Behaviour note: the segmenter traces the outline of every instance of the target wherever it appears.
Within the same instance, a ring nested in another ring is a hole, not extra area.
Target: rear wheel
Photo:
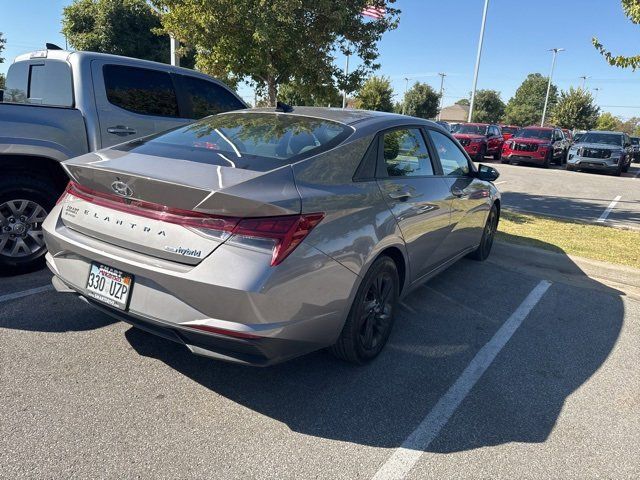
[[[480,244],[476,250],[469,254],[469,258],[479,261],[483,261],[487,259],[490,254],[497,229],[498,223],[498,211],[496,206],[492,205],[491,209],[487,218]]]
[[[33,270],[43,266],[46,249],[43,236],[42,225],[48,213],[55,204],[58,194],[55,187],[47,181],[37,178],[19,174],[0,180],[0,270],[4,273],[20,273]]]
[[[342,331],[338,340],[330,349],[331,353],[337,357],[356,364],[363,364],[377,356],[385,345],[391,332],[394,319],[394,314],[399,294],[399,279],[398,272],[395,262],[387,256],[382,256],[375,261],[365,276],[359,288]]]

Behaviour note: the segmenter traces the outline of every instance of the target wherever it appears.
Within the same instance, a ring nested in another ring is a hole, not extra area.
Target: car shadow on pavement
[[[291,430],[305,435],[377,447],[395,448],[401,445],[455,381],[480,349],[486,344],[542,278],[527,271],[526,265],[520,269],[501,264],[463,260],[438,276],[406,298],[398,312],[393,334],[384,352],[372,363],[359,367],[340,362],[323,350],[264,370],[219,362],[192,355],[185,347],[132,328],[124,334],[138,354],[158,360],[217,394],[288,426]],[[621,331],[624,315],[621,293],[588,277],[565,255],[558,255],[558,268],[580,281],[565,283],[556,281],[505,347],[427,451],[453,452],[512,442],[543,442],[552,431],[566,399],[599,369],[610,353]],[[221,415],[221,411],[211,410],[210,415]]]
[[[502,200],[504,208],[519,210],[530,213],[553,216],[558,216],[573,219],[592,222],[598,219],[613,199],[609,198],[605,199],[571,198],[560,196],[535,195],[527,193],[502,191]],[[640,225],[640,201],[627,200],[623,198],[615,205],[615,211],[611,213],[609,219],[621,223]]]

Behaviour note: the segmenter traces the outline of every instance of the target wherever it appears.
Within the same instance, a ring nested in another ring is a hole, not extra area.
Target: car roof
[[[531,126],[523,127],[523,129],[528,129],[547,130],[553,130],[557,128],[558,127],[550,127],[546,126],[544,127],[532,125]]]
[[[590,130],[584,133],[599,133],[612,134],[623,135],[626,133],[619,131],[613,131],[595,130]]]
[[[257,108],[241,111],[245,113],[285,113],[289,115],[295,115],[304,116],[338,122],[348,125],[353,125],[362,123],[366,121],[367,124],[386,123],[390,121],[399,122],[407,121],[427,124],[431,124],[440,128],[436,123],[423,119],[394,113],[355,109],[349,109],[321,107],[294,106],[291,111],[284,112],[273,107]],[[233,113],[238,113],[238,110]]]

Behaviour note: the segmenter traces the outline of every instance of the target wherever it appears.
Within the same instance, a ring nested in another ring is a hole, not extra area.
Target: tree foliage
[[[163,30],[197,47],[197,64],[200,69],[217,77],[238,81],[249,81],[265,92],[271,104],[275,104],[279,86],[296,78],[310,85],[328,85],[337,80],[338,88],[353,91],[360,85],[363,79],[379,66],[376,62],[378,56],[377,43],[385,32],[396,27],[400,11],[389,6],[396,0],[261,0],[150,0],[162,13]],[[336,55],[339,51],[358,55],[361,64],[346,76],[336,64]],[[385,17],[378,20],[366,19],[360,14],[365,6],[387,8]]]
[[[621,121],[619,118],[608,112],[604,112],[598,117],[595,129],[598,130],[615,131],[619,131],[621,128]]]
[[[337,107],[342,105],[342,96],[340,92],[334,84],[324,85],[310,85],[306,82],[294,80],[281,86],[278,93],[278,100],[290,105],[305,106],[328,106]]]
[[[2,53],[5,48],[6,40],[3,33],[1,31],[0,34],[0,63],[2,63],[4,62],[4,58],[2,57]]]
[[[404,99],[405,113],[408,115],[423,118],[432,118],[436,116],[438,112],[440,97],[431,86],[425,83],[416,82],[406,93]],[[402,111],[402,105],[399,105],[400,111]]]
[[[465,106],[470,106],[470,100],[466,98],[462,98],[455,102],[455,104]]]
[[[640,55],[631,56],[615,55],[607,49],[604,46],[596,37],[592,37],[592,42],[594,46],[604,57],[610,65],[625,68],[631,68],[634,70],[640,67]],[[622,6],[625,14],[633,24],[640,24],[640,0],[621,0]]]
[[[360,90],[356,93],[356,108],[370,110],[392,112],[394,108],[392,97],[393,97],[393,90],[389,79],[385,77],[379,77],[373,76],[366,81]]]
[[[599,113],[599,107],[595,106],[593,96],[587,91],[583,89],[575,89],[572,87],[567,91],[562,91],[557,104],[554,110],[552,120],[554,124],[562,128],[572,129],[589,130],[595,127]]]
[[[544,106],[546,92],[547,88],[548,78],[543,76],[539,73],[534,73],[528,75],[507,104],[505,112],[506,115],[505,122],[509,124],[525,126],[540,123]],[[551,84],[547,113],[547,117],[551,118],[558,96],[558,88],[553,84]]]
[[[63,9],[62,31],[74,49],[114,54],[168,63],[170,59],[170,42],[167,34],[159,35],[154,30],[161,28],[160,17],[145,0],[74,0],[72,4]]]
[[[488,123],[496,123],[502,120],[505,112],[505,103],[501,100],[499,92],[493,90],[481,89],[476,92],[474,103],[473,120],[475,122]]]

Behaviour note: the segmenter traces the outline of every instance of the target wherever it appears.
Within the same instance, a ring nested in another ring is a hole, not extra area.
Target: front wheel
[[[475,161],[479,163],[480,162],[484,161],[484,159],[486,155],[487,149],[486,145],[481,145],[479,152],[477,153]]]
[[[377,356],[388,340],[394,321],[394,314],[399,294],[399,279],[398,272],[395,262],[387,256],[382,256],[375,261],[363,279],[354,300],[342,331],[335,345],[330,348],[331,353],[341,359],[358,364],[363,364]]]
[[[499,217],[497,207],[492,205],[484,228],[480,244],[476,250],[469,254],[469,258],[479,261],[483,261],[487,259],[490,254],[497,229]]]
[[[502,149],[500,148],[499,147],[495,153],[494,152],[493,158],[495,161],[499,161],[501,159],[502,153]]]
[[[0,181],[0,270],[4,273],[21,273],[39,268],[44,265],[44,255],[46,251],[42,229],[42,225],[48,213],[54,206],[58,195],[55,187],[44,180],[24,175],[12,175]]]

